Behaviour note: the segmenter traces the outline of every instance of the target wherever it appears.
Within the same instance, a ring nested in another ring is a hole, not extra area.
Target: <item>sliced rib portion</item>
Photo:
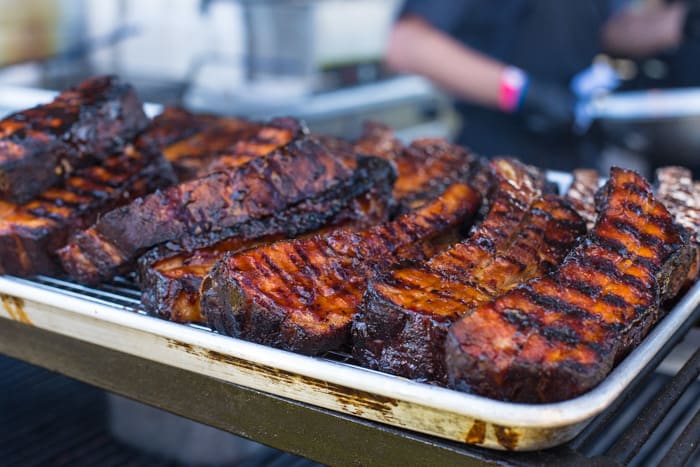
[[[503,295],[460,319],[450,328],[446,342],[446,363],[451,384],[457,388],[497,399],[524,402],[553,402],[575,397],[596,386],[617,362],[638,344],[660,317],[659,303],[676,293],[688,269],[690,256],[686,234],[660,202],[653,197],[649,186],[641,175],[614,167],[601,197],[600,213],[594,229],[551,276],[534,280]]]
[[[148,119],[143,112],[142,105],[131,86],[113,77],[100,77],[90,79],[58,95],[53,102],[13,114],[0,121],[0,199],[18,203],[27,202],[68,175],[75,169],[104,159],[123,148],[134,136],[148,125]]]
[[[79,169],[59,186],[47,189],[36,198],[24,204],[0,202],[0,272],[24,276],[35,274],[57,274],[60,270],[54,251],[63,246],[71,233],[77,232],[93,223],[100,214],[174,182],[175,178],[171,168],[158,151],[147,148],[137,149],[129,145],[124,151],[104,160],[101,165]]]
[[[306,239],[279,242],[236,255],[229,255],[216,264],[202,286],[202,309],[210,325],[222,333],[281,348],[308,354],[316,354],[348,344],[351,321],[364,291],[368,277],[404,259],[426,257],[436,252],[432,240],[464,223],[478,208],[481,196],[465,184],[452,185],[434,201],[415,211],[402,215],[395,220],[361,232],[342,230],[323,236],[316,236]]]
[[[307,129],[299,121],[289,118],[279,118],[263,123],[227,117],[221,117],[208,128],[186,139],[182,140],[163,149],[164,155],[174,166],[181,181],[189,180],[216,171],[240,166],[253,159],[267,154],[305,135]]]
[[[595,196],[601,184],[601,179],[598,172],[594,169],[576,169],[573,173],[574,178],[571,186],[567,192],[566,198],[586,223],[588,231],[592,229],[595,223],[597,216],[595,208]]]
[[[200,132],[217,124],[223,117],[208,114],[192,113],[184,109],[177,107],[165,107],[162,112],[152,119],[147,129],[138,136],[139,143],[148,146],[154,146],[163,149],[177,142],[190,137]]]
[[[361,312],[355,316],[353,326],[353,355],[361,365],[406,377],[439,381],[444,381],[443,346],[448,326],[466,312],[530,278],[542,275],[562,260],[585,230],[582,220],[560,197],[550,194],[542,196],[543,183],[540,176],[516,161],[500,159],[491,163],[495,183],[490,210],[484,220],[469,238],[422,264],[393,270],[370,281],[361,306]]]
[[[258,122],[232,117],[216,116],[208,114],[194,114],[179,108],[167,107],[162,114],[156,116],[147,130],[138,137],[140,141],[154,144],[161,148],[166,159],[173,165],[180,181],[190,180],[221,169],[239,166],[252,159],[264,155],[297,139],[303,137],[308,131],[302,122],[291,118],[276,118],[266,122]]]
[[[430,138],[416,140],[406,147],[396,139],[393,130],[387,126],[374,122],[367,122],[361,137],[355,143],[352,149],[359,154],[373,155],[391,161],[396,165],[398,176],[393,192],[398,204],[398,211],[403,212],[418,207],[443,191],[450,183],[469,180],[470,185],[483,193],[488,188],[488,181],[483,176],[475,178],[475,174],[484,162],[469,151],[449,143],[442,139]]]
[[[234,237],[215,244],[211,247],[198,249],[193,252],[183,252],[174,250],[166,245],[161,245],[143,255],[138,261],[138,278],[142,294],[141,300],[147,312],[177,322],[205,322],[200,307],[200,286],[202,281],[216,262],[227,254],[244,251],[287,238],[282,231],[271,229],[264,235],[260,232],[254,237]],[[387,220],[392,204],[391,191],[393,179],[393,173],[387,170],[385,174],[376,171],[372,175],[385,177],[375,181],[375,185],[362,195],[350,200],[348,205],[328,221],[328,225],[312,233],[317,234],[339,228],[364,229]]]
[[[675,218],[676,222],[682,226],[689,232],[691,242],[693,246],[693,262],[687,278],[686,285],[691,285],[697,280],[700,273],[700,188],[693,182],[691,170],[677,166],[661,167],[656,172],[658,184],[657,195],[669,211]]]
[[[169,241],[186,251],[209,247],[220,241],[236,236],[252,237],[266,234],[272,230],[293,235],[320,227],[347,205],[349,200],[367,191],[378,177],[372,173],[394,170],[383,160],[371,157],[337,158],[314,140],[301,140],[231,170],[213,173],[203,178],[182,183],[145,197],[104,215],[89,229],[74,236],[69,244],[59,252],[64,268],[78,281],[92,283],[111,277],[130,265],[145,250]]]
[[[460,146],[452,145],[441,139],[421,139],[413,142],[401,152],[394,161],[396,165],[399,176],[394,187],[394,195],[399,205],[400,212],[405,212],[421,206],[454,182],[464,182],[469,179],[470,185],[481,192],[486,188],[482,178],[475,179],[472,177],[480,167],[482,160]]]

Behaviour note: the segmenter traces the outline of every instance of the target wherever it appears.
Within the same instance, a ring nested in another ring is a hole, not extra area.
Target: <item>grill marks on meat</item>
[[[276,118],[264,123],[231,117],[225,117],[206,114],[194,114],[178,108],[168,107],[163,113],[154,118],[149,128],[139,137],[139,141],[153,144],[161,148],[166,159],[173,165],[180,181],[187,181],[215,171],[239,166],[255,158],[268,153],[306,135],[308,131],[302,122],[292,118]]]
[[[407,147],[398,141],[389,127],[375,122],[369,122],[365,124],[363,135],[354,143],[354,151],[359,154],[373,155],[391,161],[396,165],[398,176],[393,193],[399,208],[399,212],[405,212],[419,207],[433,198],[454,182],[469,181],[470,185],[483,193],[487,190],[488,182],[484,179],[484,175],[477,176],[483,163],[480,159],[461,147],[450,144],[441,139],[427,138],[414,141]]]
[[[308,354],[316,354],[345,345],[349,342],[350,323],[365,290],[367,277],[404,259],[426,257],[436,252],[431,240],[465,222],[478,208],[481,196],[465,184],[458,183],[452,185],[432,202],[415,211],[400,216],[395,220],[361,232],[343,230],[306,239],[279,242],[240,254],[227,256],[215,266],[202,285],[202,307],[209,324],[222,333],[281,348]]]
[[[190,137],[214,125],[224,117],[207,114],[195,114],[178,107],[165,107],[162,112],[153,118],[147,129],[138,136],[139,144],[147,146],[153,146],[163,149],[177,142]]]
[[[576,169],[573,173],[573,182],[566,195],[566,198],[571,204],[581,217],[585,220],[588,230],[592,229],[595,223],[597,216],[595,208],[595,196],[600,186],[601,179],[597,171],[593,169]]]
[[[238,167],[251,160],[267,154],[301,137],[306,133],[306,129],[299,121],[289,118],[277,118],[266,124],[239,119],[222,117],[208,128],[188,138],[175,143],[163,149],[164,156],[173,164],[181,181],[189,180],[215,171]]]
[[[140,258],[138,268],[144,305],[146,310],[161,317],[178,321],[203,321],[200,310],[199,287],[203,278],[214,263],[228,252],[239,252],[284,238],[281,234],[269,231],[263,239],[255,238],[250,239],[236,238],[211,247],[183,253],[172,252],[167,246],[158,247]],[[388,215],[393,209],[391,181],[383,178],[367,192],[354,200],[328,223],[324,230],[328,231],[339,226],[361,230],[388,220]],[[402,193],[406,197],[409,184],[404,181],[414,182],[416,178],[415,172],[446,173],[444,162],[449,157],[448,153],[434,158],[429,153],[434,150],[456,151],[453,160],[466,162],[474,160],[461,149],[445,144],[426,144],[424,151],[419,143],[410,152],[416,155],[411,159],[416,166],[410,171],[407,164],[400,165],[404,172],[394,184],[402,187]],[[362,144],[372,152],[388,158],[387,154],[397,148],[402,150],[403,146],[393,143],[393,132],[377,125],[372,131],[380,131],[380,135],[374,135]],[[354,148],[350,143],[336,138],[320,136],[316,138],[338,157],[354,158]],[[436,191],[436,186],[415,186],[418,192],[413,199],[427,198],[428,194],[421,193],[420,190]],[[458,240],[445,235],[444,242],[451,243]],[[459,171],[466,174],[468,164]],[[433,162],[439,166],[433,167]]]
[[[474,176],[480,168],[482,161],[463,148],[448,143],[440,139],[421,139],[413,142],[401,152],[394,161],[396,165],[399,176],[394,187],[394,196],[397,200],[401,213],[420,207],[452,183],[469,181],[472,186],[482,192],[486,188]]]
[[[660,317],[659,304],[676,293],[689,266],[690,255],[685,231],[673,222],[673,218],[661,203],[654,198],[648,185],[639,174],[614,167],[601,197],[600,214],[594,229],[551,276],[533,280],[510,291],[459,320],[450,328],[446,342],[446,364],[452,386],[489,397],[520,402],[551,402],[575,397],[596,386],[608,373],[614,364],[636,346]]]
[[[173,252],[166,244],[155,248],[139,258],[137,271],[142,293],[141,299],[146,311],[162,318],[178,322],[205,322],[200,305],[200,286],[202,281],[216,262],[228,253],[234,254],[287,238],[284,233],[272,230],[262,237],[235,237],[222,241],[211,247],[199,249],[192,252]],[[377,179],[369,191],[349,201],[349,205],[343,209],[329,221],[327,226],[312,233],[317,234],[339,228],[363,229],[387,221],[392,202],[391,193],[393,174],[387,171],[384,178]]]
[[[311,140],[301,140],[231,170],[213,173],[205,177],[173,186],[105,214],[89,229],[76,235],[66,247],[59,252],[64,268],[78,281],[92,283],[111,277],[130,265],[144,250],[169,242],[185,251],[208,247],[233,236],[255,237],[265,235],[272,231],[294,235],[321,227],[348,204],[348,200],[366,192],[375,182],[394,170],[383,160],[371,157],[336,158],[319,144]]]
[[[513,160],[497,160],[492,163],[495,185],[490,211],[484,220],[468,239],[435,256],[423,264],[394,270],[370,281],[359,312],[353,322],[353,355],[364,366],[411,378],[443,381],[445,374],[442,349],[448,326],[462,315],[528,279],[543,275],[562,260],[585,230],[582,219],[557,195],[542,195],[543,183],[538,175],[530,173],[530,169]]]
[[[24,204],[0,202],[0,272],[24,276],[35,274],[56,274],[60,271],[54,251],[64,245],[70,233],[79,231],[92,223],[101,213],[174,182],[174,175],[171,168],[158,152],[147,148],[137,149],[129,145],[124,151],[104,160],[101,165],[79,169],[60,186],[49,188],[33,200]]]
[[[682,226],[689,232],[693,249],[693,258],[692,265],[687,278],[687,285],[694,283],[700,273],[700,188],[693,181],[691,171],[682,167],[670,166],[657,169],[656,175],[658,183],[657,196],[675,218],[676,222]]]
[[[0,198],[17,203],[27,202],[68,175],[75,169],[104,159],[114,153],[123,149],[129,140],[148,125],[148,119],[143,112],[142,105],[131,86],[113,77],[100,77],[85,81],[76,87],[59,94],[53,102],[13,114],[0,121]]]

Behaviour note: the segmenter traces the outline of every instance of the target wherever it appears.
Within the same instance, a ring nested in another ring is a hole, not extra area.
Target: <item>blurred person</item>
[[[696,42],[700,32],[700,0],[675,2],[602,0],[569,1],[555,0],[407,0],[391,33],[385,59],[389,66],[398,71],[422,75],[451,93],[456,98],[456,108],[463,120],[458,142],[485,156],[511,154],[538,165],[553,169],[568,170],[582,164],[577,148],[577,137],[572,130],[575,122],[577,99],[571,89],[571,80],[590,66],[595,56],[603,52],[633,58],[650,56],[678,48],[688,37]]]

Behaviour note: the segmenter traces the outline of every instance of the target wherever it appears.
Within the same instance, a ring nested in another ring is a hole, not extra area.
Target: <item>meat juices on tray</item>
[[[639,174],[614,167],[600,198],[599,216],[593,229],[552,275],[531,281],[470,312],[451,326],[446,342],[446,364],[451,386],[488,397],[517,402],[555,402],[575,397],[598,385],[617,362],[637,346],[663,314],[659,304],[675,295],[683,283],[690,265],[691,251],[686,231],[675,223],[670,213],[652,194],[650,187]]]

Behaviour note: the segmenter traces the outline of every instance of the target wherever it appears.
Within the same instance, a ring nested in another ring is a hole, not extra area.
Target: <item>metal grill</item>
[[[700,465],[700,456],[697,452],[700,430],[700,329],[694,328],[680,347],[686,349],[690,346],[695,351],[679,370],[680,364],[671,370],[671,374],[654,370],[674,347],[676,343],[669,343],[648,368],[612,407],[598,417],[576,439],[561,447],[534,453],[509,454],[462,446],[458,447],[465,458],[478,463],[497,462],[522,465],[559,465],[575,463],[586,465]],[[108,283],[91,288],[53,278],[40,276],[25,282],[34,286],[62,293],[121,308],[127,312],[145,314],[140,303],[140,293],[131,278],[119,277]],[[61,410],[72,405],[54,402],[49,405],[41,405],[35,409],[45,417],[6,439],[0,439],[0,446],[20,446],[18,439],[26,439],[43,447],[44,443],[36,440],[45,438],[52,431],[50,424],[66,416]],[[95,456],[106,454],[112,444],[99,437],[104,435],[87,426],[84,421],[76,420],[72,434],[51,441],[51,446],[65,447],[77,440],[88,440],[94,452],[85,452],[85,459],[93,462]],[[17,382],[26,378],[22,386],[49,385],[36,375],[28,376],[16,371],[2,379]],[[26,418],[33,420],[32,411],[24,412],[17,408],[0,414],[0,421],[4,424],[13,419]],[[322,358],[353,365],[351,356],[341,352],[330,352]],[[35,404],[43,398],[35,393],[27,393],[26,404]],[[203,326],[188,325],[198,329],[214,332]],[[73,406],[72,412],[87,413]],[[0,448],[0,458],[9,459],[3,455],[4,451]],[[245,465],[268,465],[266,461],[261,463]],[[668,358],[663,366],[669,370]],[[443,442],[444,447],[455,445]],[[687,331],[693,323],[687,323]],[[32,435],[23,438],[25,432]]]
[[[125,311],[144,315],[148,315],[142,307],[140,299],[141,293],[133,278],[117,276],[109,281],[96,286],[91,287],[47,276],[35,276],[32,280],[16,278],[16,280],[49,290],[58,291],[71,296],[89,300],[101,304],[120,308]],[[350,354],[340,351],[328,351],[321,358],[350,365],[357,366]],[[182,325],[208,332],[215,332],[206,326],[190,323]]]
[[[57,374],[0,355],[0,461],[2,467],[55,466],[91,466],[175,467],[183,464],[163,457],[143,452],[122,443],[113,437],[108,428],[108,414],[105,393],[98,389]],[[320,465],[304,459],[269,448],[264,448],[251,456],[231,465],[237,467],[273,466],[316,467]]]

